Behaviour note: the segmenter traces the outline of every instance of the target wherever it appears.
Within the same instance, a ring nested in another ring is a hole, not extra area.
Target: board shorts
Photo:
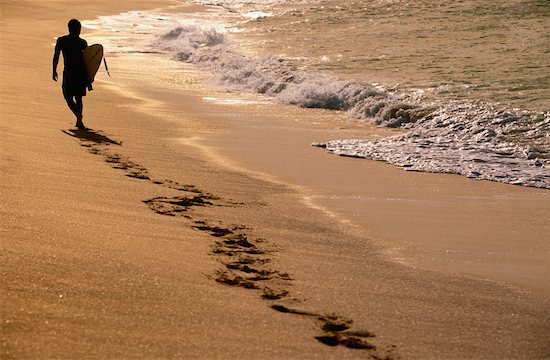
[[[76,96],[86,96],[86,92],[87,84],[86,76],[84,71],[64,71],[63,74],[62,90],[65,98],[70,98]]]

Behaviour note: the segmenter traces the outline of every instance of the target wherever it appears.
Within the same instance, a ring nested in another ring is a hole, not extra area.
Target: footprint
[[[254,282],[237,275],[235,275],[225,271],[218,271],[214,280],[220,283],[231,286],[238,286],[243,287],[249,289],[258,289],[258,286]]]
[[[80,145],[86,148],[91,154],[103,156],[105,161],[114,168],[124,171],[126,176],[142,180],[146,180],[156,185],[184,192],[186,196],[158,197],[142,201],[152,210],[159,214],[170,216],[178,216],[191,220],[191,228],[205,232],[218,239],[213,245],[211,253],[219,257],[219,261],[225,266],[225,270],[218,270],[213,278],[216,282],[229,286],[240,287],[261,292],[260,297],[268,301],[279,300],[289,296],[288,285],[292,280],[289,274],[267,268],[266,265],[271,263],[271,258],[265,256],[272,252],[266,249],[267,240],[261,238],[249,239],[250,229],[244,225],[234,225],[226,226],[218,221],[216,225],[212,225],[206,220],[193,219],[193,213],[189,211],[194,207],[219,206],[236,206],[244,204],[232,201],[224,201],[219,197],[202,191],[194,185],[181,184],[168,179],[162,180],[151,179],[147,169],[117,153],[112,153],[108,150],[111,145],[121,146],[121,142],[111,139],[105,135],[90,129],[85,130],[72,130],[63,132],[80,140]],[[322,315],[309,311],[290,308],[280,304],[272,304],[271,308],[279,312],[304,316],[315,319],[321,323],[320,330],[324,333],[314,338],[321,343],[331,347],[338,346],[369,351],[370,358],[390,360],[395,346],[391,345],[384,355],[380,355],[376,346],[365,340],[376,336],[369,331],[351,330],[352,320],[333,314]]]
[[[373,350],[377,349],[375,345],[371,344],[366,341],[356,337],[345,336],[338,334],[334,335],[327,335],[314,337],[319,341],[324,344],[330,346],[344,346],[353,349]]]
[[[198,206],[213,206],[214,204],[204,197],[200,195],[190,197],[182,196],[170,197],[172,198],[164,197],[158,197],[151,199],[143,201],[150,209],[162,215],[175,216],[180,213],[188,211],[191,207]]]

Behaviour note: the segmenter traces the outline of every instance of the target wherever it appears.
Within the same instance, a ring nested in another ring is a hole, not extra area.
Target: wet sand
[[[202,100],[208,93],[198,85],[192,90],[167,88],[158,61],[140,56],[115,59],[109,64],[116,81],[100,77],[93,92],[85,98],[85,123],[92,129],[78,132],[49,71],[54,37],[64,33],[67,19],[74,16],[73,2],[35,2],[2,4],[1,175],[2,333],[2,358],[339,358],[544,358],[550,355],[546,337],[550,328],[549,302],[528,292],[491,282],[416,268],[394,261],[376,239],[359,226],[348,226],[356,220],[330,203],[331,212],[312,206],[323,187],[293,180],[319,170],[295,167],[293,178],[276,169],[288,167],[289,153],[274,150],[273,144],[254,145],[256,158],[237,154],[254,154],[246,140],[229,143],[227,134],[237,128],[228,109]],[[83,19],[144,6],[138,1],[98,1],[81,8],[78,17]],[[390,192],[412,193],[417,189],[404,179],[407,174],[373,162],[368,168],[391,176],[378,178]],[[348,163],[307,145],[299,155],[316,157],[334,165]],[[8,57],[3,54],[23,41],[30,46]],[[195,77],[184,65],[173,65],[184,76]],[[157,68],[144,76],[134,74],[131,69]],[[220,136],[227,139],[214,148],[212,140]],[[333,114],[324,113],[332,130]],[[150,7],[175,4],[160,1]],[[387,183],[388,177],[404,184]],[[328,129],[321,123],[319,135]],[[126,68],[118,73],[118,63]],[[423,208],[428,218],[434,214]]]
[[[280,181],[298,186],[305,202],[330,214],[348,226],[355,228],[382,247],[389,258],[414,267],[473,276],[507,284],[529,291],[534,295],[550,299],[550,245],[547,240],[550,229],[550,191],[507,185],[492,182],[471,180],[460,176],[409,172],[378,162],[334,156],[309,144],[334,138],[372,138],[393,133],[388,129],[376,128],[331,112],[288,108],[284,110],[268,105],[249,110],[246,106],[218,105],[220,114],[226,112],[235,114],[224,118],[229,125],[226,130],[203,141],[209,148],[216,149],[218,155],[229,157],[231,163],[249,170],[275,176]]]

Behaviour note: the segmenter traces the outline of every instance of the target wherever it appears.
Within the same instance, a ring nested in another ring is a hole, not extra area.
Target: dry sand
[[[395,358],[549,358],[550,309],[544,296],[492,282],[420,269],[393,261],[380,244],[365,234],[364,224],[349,227],[345,211],[325,211],[303,201],[325,191],[330,181],[312,184],[298,167],[291,171],[280,161],[289,154],[274,152],[272,144],[257,150],[259,157],[245,156],[257,142],[221,143],[214,148],[214,140],[240,128],[223,122],[229,112],[201,100],[204,92],[168,89],[151,73],[141,82],[127,70],[116,83],[98,80],[95,91],[85,98],[85,123],[94,130],[74,131],[72,116],[64,104],[58,84],[50,79],[54,37],[64,34],[68,18],[90,19],[131,9],[146,9],[141,1],[5,1],[1,3],[1,107],[0,138],[1,324],[1,358],[109,358],[300,358],[362,358],[391,356]],[[372,203],[390,211],[392,207],[382,200],[395,192],[413,197],[418,184],[444,179],[435,175],[399,172],[371,162],[367,169],[391,176],[378,179],[377,189],[385,194]],[[343,166],[339,159],[308,147],[303,150],[321,161],[315,166]],[[371,229],[374,233],[398,237],[408,229],[381,222]],[[153,60],[137,58],[113,60],[112,73],[117,74],[117,63],[146,68]],[[419,210],[428,220],[422,224],[438,230],[433,211],[423,206]],[[470,182],[465,187],[481,194],[494,186]],[[169,1],[147,1],[147,8],[176,5]],[[531,192],[506,188],[513,196]],[[445,182],[438,187],[450,193],[449,189]],[[484,222],[473,222],[472,226],[483,227]],[[348,166],[352,176],[358,167]]]

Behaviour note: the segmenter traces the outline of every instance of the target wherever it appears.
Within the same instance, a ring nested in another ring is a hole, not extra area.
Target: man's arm
[[[55,81],[57,81],[58,77],[57,70],[57,66],[59,61],[60,53],[61,52],[59,44],[59,39],[56,43],[56,44],[53,57],[53,62],[52,79]]]

